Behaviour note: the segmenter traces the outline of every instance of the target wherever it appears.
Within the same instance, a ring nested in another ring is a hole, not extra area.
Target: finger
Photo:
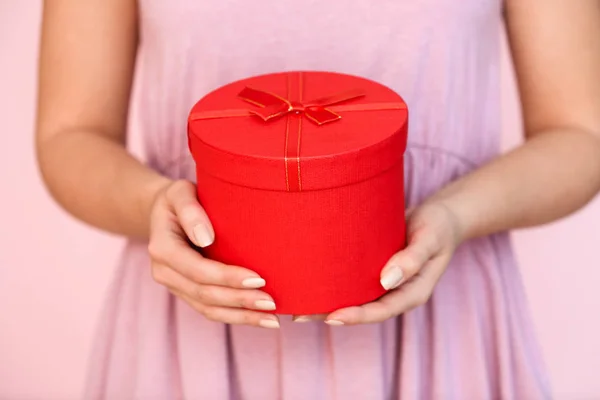
[[[160,226],[161,222],[156,223],[156,232],[151,235],[151,239],[148,246],[148,250],[153,261],[161,265],[167,265],[188,279],[198,284],[223,286],[236,288],[257,289],[265,286],[266,282],[256,273],[243,267],[227,265],[216,261],[203,258],[200,254],[192,249],[181,237],[164,227],[164,230]]]
[[[432,256],[438,252],[439,248],[437,236],[429,230],[422,230],[414,233],[412,236],[408,246],[403,250],[392,256],[386,265],[382,270],[380,277],[380,282],[384,289],[388,290],[395,289],[415,275]]]
[[[327,318],[328,314],[314,314],[312,315],[296,315],[292,317],[293,322],[301,323],[315,321],[323,321]]]
[[[211,245],[214,241],[215,237],[214,230],[210,221],[203,208],[198,202],[196,188],[193,183],[186,181],[179,181],[171,186],[165,195],[169,204],[172,206],[175,213],[181,226],[190,240],[196,245],[200,247],[206,247]]]
[[[200,285],[188,279],[174,270],[166,266],[160,266],[153,267],[153,277],[155,281],[173,290],[184,294],[198,302],[208,306],[215,306],[237,308],[243,308],[270,311],[276,310],[276,306],[271,296],[259,290],[247,290],[227,288],[222,286]]]
[[[272,329],[280,328],[279,318],[275,315],[254,311],[233,308],[206,306],[198,302],[184,294],[177,294],[198,312],[211,321],[238,325],[249,325]]]
[[[351,307],[338,310],[328,316],[325,322],[331,325],[349,325],[375,323],[379,323],[404,313],[414,308],[424,304],[428,301],[434,288],[442,274],[448,261],[447,256],[440,256],[430,260],[421,270],[418,274],[397,289],[390,292],[378,300],[358,307]]]

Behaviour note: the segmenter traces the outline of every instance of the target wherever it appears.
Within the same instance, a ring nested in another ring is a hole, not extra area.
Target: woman
[[[596,0],[567,1],[500,0],[353,1],[249,2],[238,0],[204,2],[188,0],[46,0],[43,17],[37,147],[39,164],[48,188],[59,203],[74,216],[94,226],[130,238],[108,300],[91,363],[85,399],[508,399],[547,399],[551,394],[507,233],[510,229],[543,224],[565,216],[584,206],[600,190],[600,7]],[[188,153],[185,126],[188,111],[196,100],[218,86],[246,76],[291,69],[324,69],[360,75],[382,82],[402,94],[412,111],[406,161],[411,243],[382,269],[381,281],[389,293],[374,303],[336,311],[326,316],[297,316],[295,321],[263,312],[274,307],[260,276],[242,266],[229,266],[206,260],[190,248],[187,238],[199,247],[211,245],[215,232],[194,195],[194,165]],[[525,144],[507,154],[499,155],[499,43],[505,21],[524,107]],[[125,150],[128,120],[141,136],[148,162],[143,165]]]

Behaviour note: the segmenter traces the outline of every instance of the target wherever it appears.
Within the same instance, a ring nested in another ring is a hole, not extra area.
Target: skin
[[[42,177],[54,199],[76,218],[106,231],[149,241],[153,278],[210,320],[278,328],[277,317],[261,311],[274,308],[271,297],[259,289],[265,284],[257,274],[240,266],[228,266],[203,258],[189,246],[188,240],[201,248],[214,241],[214,232],[196,196],[192,182],[173,181],[142,165],[126,151],[125,129],[137,40],[137,9],[134,0],[46,0],[44,6],[39,75],[39,100],[36,139],[37,158]],[[538,0],[506,0],[505,7],[506,23],[521,96],[526,140],[523,145],[445,187],[408,214],[409,246],[391,258],[382,271],[382,285],[391,290],[378,301],[361,306],[338,310],[327,316],[297,316],[297,320],[323,319],[332,326],[381,322],[426,303],[457,247],[466,240],[498,232],[544,224],[565,217],[586,205],[600,190],[600,3],[594,0],[546,0],[541,8]]]

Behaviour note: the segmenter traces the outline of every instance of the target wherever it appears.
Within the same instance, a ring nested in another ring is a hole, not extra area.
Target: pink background
[[[112,272],[120,241],[82,225],[69,217],[52,202],[41,185],[34,161],[33,146],[33,126],[35,107],[35,74],[41,1],[32,0],[22,1],[0,0],[0,181],[2,189],[0,218],[0,399],[75,399],[81,390],[87,353],[103,294]],[[563,221],[542,228],[518,232],[514,236],[539,335],[553,379],[557,399],[600,399],[600,291],[600,255],[596,250],[600,233],[600,201],[596,201],[578,213]],[[519,142],[519,115],[511,72],[507,62],[504,69],[506,147]]]

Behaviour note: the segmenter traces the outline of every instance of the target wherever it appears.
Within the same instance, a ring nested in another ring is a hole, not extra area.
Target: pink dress
[[[459,248],[428,304],[382,324],[332,328],[322,323],[295,324],[284,316],[280,331],[208,322],[151,279],[146,244],[129,241],[108,296],[91,359],[85,399],[326,400],[440,399],[473,400],[498,399],[532,400],[550,398],[549,383],[534,334],[522,283],[507,233],[466,242]],[[253,1],[139,0],[141,41],[133,104],[134,131],[142,136],[149,164],[170,177],[194,179],[194,166],[187,149],[186,118],[192,104],[207,92],[233,80],[255,74],[292,69],[331,70],[360,75],[382,82],[403,95],[411,110],[409,145],[406,155],[408,204],[415,205],[440,187],[495,157],[499,151],[499,54],[502,0],[387,0],[375,1],[353,0]]]

